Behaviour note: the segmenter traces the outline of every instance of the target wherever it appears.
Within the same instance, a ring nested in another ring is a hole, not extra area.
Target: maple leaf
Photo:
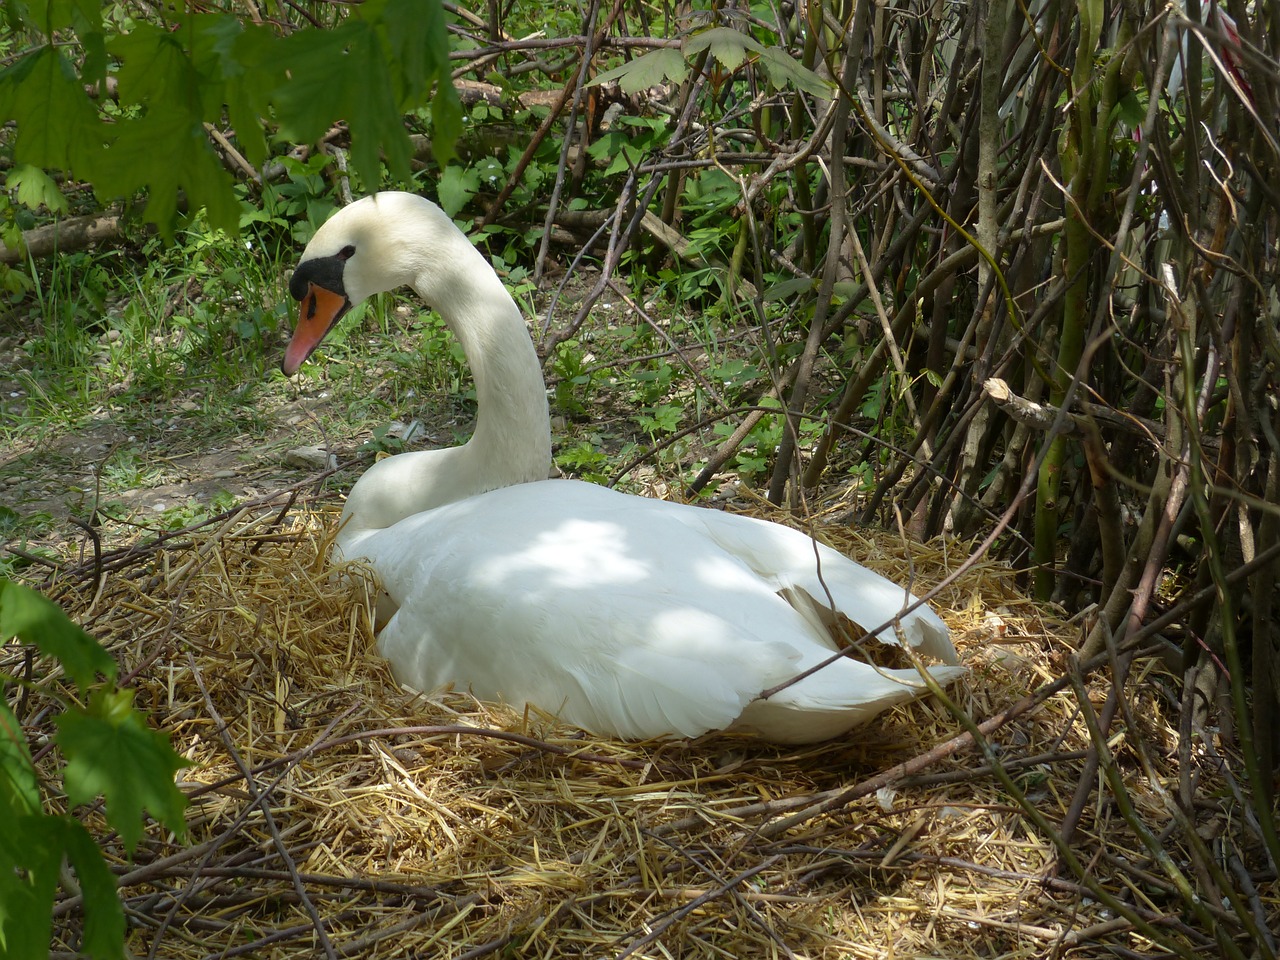
[[[10,822],[20,816],[36,815],[40,810],[40,800],[34,765],[20,725],[5,701],[0,700],[0,815],[4,822]]]
[[[15,192],[19,202],[33,210],[43,205],[52,213],[65,213],[68,209],[68,204],[53,178],[38,167],[27,164],[18,163],[12,168],[6,178],[5,189]]]
[[[198,95],[198,79],[181,41],[185,37],[148,23],[137,23],[129,33],[116,36],[108,44],[108,50],[121,60],[117,71],[121,101],[148,106],[175,100],[185,100]]]
[[[335,121],[346,120],[352,135],[352,162],[366,183],[373,185],[380,183],[378,147],[383,146],[391,172],[405,180],[409,179],[410,146],[399,111],[390,94],[388,69],[375,29],[365,21],[352,18],[333,30],[323,33],[301,33],[286,39],[286,69],[291,80],[273,94],[283,133],[297,142],[317,141]]]
[[[41,816],[25,816],[8,823],[0,833],[0,958],[48,957],[51,931],[51,912],[64,849],[62,821],[57,818]]]
[[[337,121],[349,123],[353,165],[370,190],[383,183],[382,161],[401,182],[409,182],[411,149],[402,113],[430,105],[433,151],[443,167],[462,131],[462,108],[449,71],[447,26],[440,0],[367,0],[332,30],[304,29],[282,38],[266,25],[247,23],[227,13],[194,13],[166,5],[162,25],[139,21],[105,41],[101,5],[94,0],[32,0],[4,6],[9,25],[40,34],[69,27],[76,33],[83,62],[80,73],[52,39],[0,71],[0,122],[12,122],[11,159],[40,168],[64,170],[90,183],[101,196],[127,196],[146,190],[149,195],[145,216],[171,238],[181,192],[193,212],[204,206],[212,225],[234,233],[239,227],[239,206],[231,181],[210,145],[203,124],[230,120],[245,156],[257,166],[270,155],[262,121],[267,117],[297,143],[316,142]],[[108,52],[119,61],[120,115],[105,123],[84,85],[105,75]],[[18,178],[25,200],[46,192],[37,180]]]
[[[33,644],[44,653],[58,658],[66,671],[81,690],[85,690],[98,673],[114,678],[117,670],[116,663],[96,641],[70,620],[58,606],[34,590],[8,580],[0,580],[0,641],[17,636],[24,642]]]
[[[85,918],[80,950],[99,960],[115,960],[122,956],[125,921],[115,879],[93,839],[84,826],[69,817],[25,816],[6,823],[6,829],[0,832],[0,960],[48,956],[51,933],[51,912],[64,854],[75,870],[83,900]]]
[[[144,810],[177,833],[184,829],[183,812],[188,801],[174,783],[174,774],[189,763],[172,749],[165,735],[148,727],[141,715],[132,709],[132,690],[95,690],[87,710],[72,709],[56,718],[58,731],[54,739],[67,758],[64,779],[68,801],[72,806],[88,802],[100,794],[106,799],[106,817],[130,852],[135,848],[142,835]]]
[[[149,194],[144,219],[156,224],[166,237],[171,237],[180,190],[184,192],[191,208],[205,207],[211,225],[233,234],[237,231],[239,210],[232,188],[231,179],[214,154],[199,116],[192,114],[174,102],[152,105],[143,116],[118,121],[114,140],[101,159],[95,185],[100,193],[124,197],[145,189]],[[158,151],[163,151],[164,164],[154,162]]]
[[[436,76],[438,61],[432,31],[437,25],[430,22],[440,15],[439,4],[427,4],[426,9],[416,0],[380,0],[376,5],[366,2],[360,13],[364,19],[379,22],[383,29],[385,41],[393,56],[401,82],[401,91],[411,101],[427,89]],[[438,25],[440,38],[445,36],[443,18]],[[401,107],[408,108],[417,104],[407,101]],[[447,59],[447,47],[443,53]]]
[[[109,960],[121,957],[125,927],[124,911],[118,897],[116,881],[93,838],[81,823],[65,818],[63,840],[66,855],[76,873],[85,906],[85,917],[80,946],[81,950],[100,960]]]
[[[278,39],[270,29],[260,25],[246,24],[231,14],[201,14],[193,17],[193,39],[192,60],[199,76],[217,79],[218,83],[205,83],[204,97],[206,117],[216,116],[223,105],[244,156],[258,166],[267,160],[269,151],[261,119],[270,115],[269,93],[288,81],[284,66],[277,58]]]
[[[631,94],[659,85],[667,78],[676,83],[682,82],[687,76],[690,68],[681,52],[672,48],[660,48],[636,59],[598,75],[590,81],[590,85],[598,85],[616,80],[624,93]]]
[[[789,84],[799,90],[816,97],[827,99],[834,97],[834,85],[803,66],[786,51],[778,47],[764,47],[760,55],[760,62],[768,75],[774,89],[780,89]]]
[[[736,70],[746,59],[748,51],[759,54],[765,49],[760,43],[750,36],[728,27],[713,27],[694,34],[686,39],[683,46],[685,56],[691,58],[705,49],[709,49],[712,57],[730,72]]]
[[[89,145],[103,143],[105,127],[100,122],[71,63],[51,46],[44,46],[20,59],[0,74],[0,118],[16,120],[17,131],[13,142],[13,160],[45,168],[69,170],[78,167],[93,156]]]

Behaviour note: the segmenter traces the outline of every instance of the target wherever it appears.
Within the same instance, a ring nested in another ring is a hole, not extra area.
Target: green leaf
[[[627,134],[618,126],[601,134],[590,143],[587,149],[588,154],[593,160],[604,161],[620,150],[627,140]]]
[[[103,142],[105,127],[100,122],[71,63],[52,47],[43,46],[0,73],[0,119],[15,121],[17,128],[12,147],[14,160],[47,169],[77,169],[94,155],[93,147]]]
[[[285,39],[280,51],[290,82],[272,95],[281,120],[281,134],[295,142],[306,143],[318,140],[345,111],[346,102],[340,91],[349,77],[348,62],[348,37],[354,29],[368,29],[357,21],[349,21],[333,31],[300,31]],[[338,96],[330,84],[337,80]]]
[[[454,217],[477,192],[479,185],[479,175],[473,170],[467,170],[455,165],[445,167],[438,183],[438,199],[441,207],[450,217]]]
[[[5,701],[0,698],[0,819],[7,823],[20,816],[32,816],[41,812],[40,799],[34,764],[30,754],[20,725]]]
[[[114,678],[117,670],[116,663],[98,643],[78,626],[70,621],[60,607],[33,590],[8,580],[0,580],[0,638],[7,639],[16,636],[25,642],[34,644],[43,653],[57,657],[78,688],[85,690],[98,673]]]
[[[255,165],[263,164],[269,155],[261,118],[270,115],[270,91],[289,81],[283,65],[278,62],[278,38],[265,26],[243,22],[232,14],[194,14],[185,19],[184,33],[190,42],[190,64],[194,72],[193,91],[198,91],[203,118],[216,124],[221,120],[224,107],[242,153]]]
[[[232,16],[227,16],[240,30],[234,34],[234,48],[220,64],[220,71],[225,83],[225,98],[228,118],[246,158],[257,165],[263,164],[270,156],[261,118],[270,115],[270,91],[287,82],[288,77],[278,57],[277,39],[267,28],[256,26],[245,27]],[[217,36],[218,26],[210,25],[209,36]]]
[[[597,85],[617,80],[624,94],[632,94],[659,85],[666,79],[678,83],[683,81],[689,73],[689,67],[680,51],[672,48],[660,48],[636,59],[598,75],[590,81],[589,85]]]
[[[148,727],[141,715],[132,708],[132,691],[120,690],[98,690],[93,693],[88,710],[72,709],[56,718],[58,729],[55,740],[67,758],[64,780],[69,803],[73,806],[88,802],[100,794],[106,798],[106,817],[130,852],[142,836],[144,810],[178,834],[184,829],[183,812],[188,801],[174,783],[175,772],[190,764],[171,749],[167,736]]]
[[[229,118],[245,156],[257,166],[270,156],[261,119],[268,116],[295,142],[315,142],[337,121],[349,124],[353,166],[369,190],[383,183],[382,161],[399,180],[409,181],[411,151],[402,113],[430,107],[433,151],[442,166],[451,157],[463,123],[462,107],[450,77],[447,25],[441,0],[365,0],[332,30],[301,29],[282,39],[271,26],[251,23],[229,13],[188,13],[183,4],[161,4],[160,20],[129,22],[125,34],[114,21],[104,28],[102,5],[95,0],[15,0],[5,4],[5,23],[18,31],[76,30],[78,49],[43,42],[0,72],[0,121],[15,125],[6,146],[12,160],[47,170],[69,170],[107,197],[149,191],[146,217],[171,235],[180,190],[193,211],[205,206],[212,224],[235,232],[239,212],[230,181],[199,126]],[[119,64],[121,114],[105,124],[83,85],[105,76],[109,51]],[[25,201],[39,193],[37,181],[19,179]],[[77,49],[80,74],[62,49]],[[104,29],[115,32],[107,43]]]
[[[410,178],[410,146],[397,105],[392,98],[386,56],[373,25],[353,18],[330,32],[302,31],[286,39],[282,50],[291,80],[274,93],[283,133],[300,143],[318,140],[335,121],[346,120],[352,135],[352,161],[365,183],[372,186],[381,182],[378,146],[384,150],[390,172],[406,181]]]
[[[684,54],[689,60],[705,49],[709,49],[712,57],[731,72],[740,67],[747,57],[748,51],[759,54],[766,48],[750,36],[728,27],[713,27],[688,36],[684,43]]]
[[[456,154],[456,142],[462,131],[462,105],[453,86],[449,62],[448,28],[440,0],[367,0],[359,9],[360,18],[378,26],[379,42],[390,54],[384,58],[391,68],[394,91],[402,113],[411,112],[430,102],[432,122],[432,151],[442,169]],[[434,85],[435,93],[429,96]]]
[[[427,91],[438,70],[438,50],[433,42],[436,38],[432,31],[438,29],[443,37],[445,28],[438,3],[419,0],[380,0],[375,4],[367,1],[360,10],[363,19],[379,21],[385,29],[386,42],[401,76],[402,91],[411,101]],[[417,104],[405,103],[404,108]]]
[[[53,214],[68,211],[68,203],[54,180],[38,167],[19,163],[14,166],[6,177],[6,190],[15,191],[19,202],[33,210],[45,205]]]
[[[122,62],[117,72],[121,102],[144,105],[150,108],[158,104],[198,102],[199,80],[182,42],[187,31],[174,32],[146,23],[137,23],[130,32],[113,37],[107,49]]]
[[[1119,99],[1114,109],[1121,120],[1131,128],[1136,129],[1140,128],[1146,117],[1146,108],[1133,90],[1124,93]]]
[[[68,818],[65,822],[64,842],[67,856],[77,875],[84,903],[84,924],[80,950],[99,960],[116,960],[122,956],[125,930],[125,917],[117,892],[116,881],[94,840],[83,825]]]
[[[101,4],[94,0],[27,0],[24,19],[27,25],[43,31],[47,28],[51,31],[57,31],[67,27],[75,29],[78,35],[91,31],[101,31],[102,27]]]
[[[780,89],[788,84],[803,92],[816,97],[828,99],[834,96],[834,85],[803,66],[786,51],[776,46],[764,47],[760,55],[760,61],[769,77],[771,83],[776,89]]]
[[[144,116],[118,121],[116,138],[101,160],[96,187],[100,193],[124,197],[143,189],[149,193],[144,215],[146,220],[156,224],[164,236],[171,237],[176,218],[179,193],[184,193],[191,209],[206,207],[210,224],[234,234],[237,230],[239,210],[229,177],[210,147],[203,124],[198,116],[173,105],[161,104],[148,109]],[[164,144],[164,164],[154,163],[158,144]]]
[[[453,84],[449,55],[449,34],[442,3],[437,0],[429,0],[424,4],[419,0],[403,0],[420,10],[429,39],[428,46],[435,62],[435,91],[431,101],[432,135],[432,151],[437,164],[442,167],[457,155],[456,144],[463,132],[463,108],[456,89]]]
[[[103,6],[98,0],[54,0],[49,5],[52,16],[51,25],[55,31],[69,26],[79,39],[83,52],[81,59],[81,82],[87,85],[105,79],[107,64],[103,28],[102,10]]]
[[[432,134],[431,144],[433,155],[437,163],[442,166],[457,156],[456,144],[462,133],[463,127],[463,111],[460,99],[450,79],[446,77],[439,84],[431,102]]]
[[[638,149],[631,143],[624,143],[605,171],[605,176],[609,177],[632,169],[642,163],[645,156],[645,151]]]
[[[64,824],[62,819],[41,815],[22,817],[8,823],[0,833],[0,959],[48,957],[51,936],[51,917],[55,892],[64,850]]]
[[[358,73],[360,80],[347,86],[348,105],[345,114],[352,140],[352,160],[366,184],[375,185],[382,182],[379,145],[387,167],[392,176],[407,184],[412,178],[410,163],[412,151],[399,106],[392,98],[392,85],[385,51],[373,29],[368,28],[352,37],[350,56],[357,61],[364,61],[364,67]]]
[[[810,278],[796,277],[781,281],[766,288],[762,295],[763,300],[767,302],[785,299],[802,292],[812,290],[816,287],[816,281]]]

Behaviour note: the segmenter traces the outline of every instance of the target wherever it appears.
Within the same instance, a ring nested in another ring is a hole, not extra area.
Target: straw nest
[[[455,694],[419,697],[398,688],[372,645],[368,583],[330,575],[323,560],[333,516],[290,501],[289,510],[267,500],[200,529],[112,554],[62,575],[49,591],[118,657],[142,707],[194,764],[180,775],[191,801],[186,838],[153,835],[127,860],[95,813],[86,814],[119,874],[134,955],[172,958],[342,956],[379,957],[1006,957],[1143,955],[1213,950],[1214,933],[1188,914],[1104,783],[1091,795],[1068,845],[1084,874],[1074,873],[1052,841],[1077,789],[1090,736],[1072,687],[1059,682],[1080,633],[1019,594],[1012,571],[988,561],[973,566],[934,602],[951,627],[971,674],[949,691],[959,709],[981,724],[991,749],[976,750],[957,717],[936,699],[910,704],[837,741],[797,750],[723,734],[689,742],[621,743]],[[1140,818],[1182,864],[1168,790],[1179,781],[1175,707],[1157,660],[1139,661],[1110,749]],[[967,552],[823,525],[822,535],[864,563],[923,591],[959,566]],[[1217,774],[1204,759],[1193,759],[1195,801],[1205,841],[1234,858],[1239,824]],[[76,948],[78,907],[59,903],[55,952]],[[1275,876],[1249,892],[1255,909],[1275,916]],[[39,694],[25,708],[33,738],[41,732]],[[1236,920],[1220,899],[1205,901],[1227,930]],[[1090,701],[1106,696],[1105,676],[1085,679]],[[1044,816],[1040,824],[1021,807],[1010,783]],[[12,673],[21,658],[10,648],[0,668]]]

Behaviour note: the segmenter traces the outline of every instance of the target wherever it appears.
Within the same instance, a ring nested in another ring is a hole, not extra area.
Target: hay
[[[949,694],[993,739],[990,755],[971,748],[958,721],[936,699],[910,704],[836,742],[796,749],[721,734],[690,743],[601,741],[536,714],[523,715],[458,694],[417,697],[398,688],[371,645],[369,584],[329,574],[322,559],[334,514],[264,501],[217,524],[100,561],[106,578],[95,590],[91,563],[58,579],[51,592],[123,662],[144,708],[194,764],[180,775],[191,802],[185,841],[153,834],[130,861],[107,840],[127,907],[132,955],[175,958],[254,957],[954,957],[1106,956],[1215,950],[1212,932],[1181,916],[1171,887],[1105,790],[1096,791],[1070,844],[1093,882],[1123,902],[1130,916],[1118,916],[1062,864],[1052,838],[1017,805],[992,764],[997,761],[1052,825],[1062,823],[1077,785],[1090,737],[1071,686],[1028,700],[1028,693],[1058,679],[1080,632],[1020,596],[1012,570],[979,562],[935,599],[972,671]],[[1130,692],[1136,723],[1111,745],[1134,802],[1180,863],[1190,858],[1174,834],[1165,786],[1178,783],[1176,704],[1166,696],[1157,661],[1137,661],[1146,678]],[[885,574],[930,587],[965,559],[954,545],[907,546],[897,538],[827,526],[823,537]],[[1235,855],[1242,830],[1214,765],[1204,760],[1195,798],[1220,850]],[[76,900],[59,903],[55,951],[74,951],[80,918]],[[60,681],[41,677],[23,716],[33,739],[50,732],[41,690]],[[1254,907],[1275,919],[1275,876],[1253,889]],[[1238,922],[1220,899],[1206,908],[1226,926]],[[3,670],[16,672],[20,653],[0,650]],[[1106,696],[1104,677],[1088,680],[1091,700]],[[91,829],[110,836],[97,813],[88,813]]]

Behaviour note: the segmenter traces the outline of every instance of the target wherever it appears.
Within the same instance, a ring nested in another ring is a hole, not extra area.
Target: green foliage
[[[480,183],[479,173],[473,169],[464,169],[452,164],[442,172],[438,182],[438,201],[442,209],[451,217],[456,216],[478,191]]]
[[[244,187],[238,187],[241,197],[240,229],[253,231],[265,242],[272,235],[286,237],[290,248],[287,252],[289,258],[296,256],[293,245],[304,245],[337,207],[322,173],[331,161],[331,157],[316,153],[305,161],[286,156],[280,160],[285,172],[284,182],[264,182],[258,195],[250,199]]]
[[[610,457],[589,440],[584,439],[557,452],[554,459],[557,465],[565,471],[591,482],[607,482],[610,462]]]
[[[115,678],[116,664],[101,646],[62,614],[58,607],[36,592],[8,580],[0,582],[0,635],[7,639],[15,636],[34,644],[43,653],[57,658],[80,690],[86,690],[98,673]]]
[[[64,780],[68,804],[78,806],[103,795],[106,819],[130,853],[138,846],[147,812],[175,832],[183,831],[186,799],[174,784],[174,773],[187,763],[171,749],[167,737],[151,729],[132,705],[132,692],[115,687],[116,664],[101,646],[65,616],[59,607],[34,591],[6,579],[0,581],[0,639],[16,638],[59,660],[88,707],[69,701],[54,721],[59,729],[54,741],[65,756]],[[52,814],[45,811],[35,765],[18,719],[5,701],[0,699],[0,820],[6,825],[0,832],[0,960],[48,956],[52,909],[64,859],[73,867],[84,904],[83,951],[93,958],[123,957],[124,917],[113,878],[92,836],[72,814]],[[109,679],[104,683],[94,681],[99,674]]]
[[[639,426],[655,439],[665,434],[675,433],[679,427],[683,418],[684,409],[681,405],[674,403],[665,403],[642,410],[637,419]]]
[[[763,69],[774,89],[781,89],[788,86],[814,96],[829,97],[832,91],[831,85],[796,61],[787,51],[776,46],[766,46],[749,35],[729,27],[713,26],[690,35],[684,39],[681,50],[661,48],[596,76],[591,82],[598,85],[616,80],[625,94],[633,94],[668,80],[674,83],[683,82],[689,74],[692,62],[705,51],[728,72],[733,73],[748,62]]]
[[[745,440],[741,443],[730,464],[743,479],[751,479],[761,475],[767,470],[774,452],[782,438],[784,426],[781,417],[769,415],[762,418],[752,429]],[[713,432],[716,436],[726,439],[736,430],[736,423],[721,422],[714,425]]]
[[[611,129],[590,145],[587,152],[594,160],[601,161],[612,158],[604,173],[606,177],[621,173],[639,164],[645,156],[665,143],[668,136],[667,123],[663,118],[621,116]]]
[[[653,363],[641,366],[634,366],[628,370],[628,378],[631,389],[631,402],[641,406],[652,406],[661,402],[669,394],[676,371],[666,360],[660,358]]]
[[[187,799],[174,786],[173,774],[187,763],[169,747],[167,736],[151,729],[132,705],[132,690],[98,689],[92,692],[88,709],[69,710],[57,718],[58,734],[55,740],[68,759],[64,774],[68,801],[73,805],[85,804],[101,793],[106,799],[107,817],[129,851],[141,840],[144,810],[174,829],[180,829]]]
[[[617,80],[624,93],[633,94],[668,81],[675,83],[683,82],[689,72],[689,65],[680,51],[672,48],[661,48],[600,74],[592,79],[591,84],[598,85]]]
[[[594,379],[588,365],[587,355],[577,340],[566,340],[557,345],[553,368],[555,378],[554,391],[554,403],[561,411],[572,416],[581,416],[587,413],[586,405]]]
[[[395,179],[408,183],[410,148],[402,113],[430,102],[434,150],[442,162],[450,156],[461,127],[461,109],[450,80],[446,34],[440,0],[373,0],[358,6],[332,30],[300,29],[282,38],[271,26],[244,22],[234,15],[161,6],[162,23],[128,22],[123,30],[104,23],[98,3],[53,1],[9,4],[10,27],[40,41],[0,73],[0,121],[15,121],[10,182],[23,203],[61,209],[66,205],[52,178],[31,171],[62,170],[92,184],[100,198],[128,197],[145,190],[148,196],[144,217],[172,237],[181,196],[192,210],[204,208],[212,225],[234,234],[241,221],[231,181],[209,143],[204,124],[229,121],[237,133],[240,148],[251,163],[262,164],[270,154],[261,118],[273,117],[281,134],[301,142],[315,141],[336,121],[347,121],[352,134],[352,163],[366,184],[381,184],[382,155]],[[118,103],[96,101],[90,90],[110,73],[118,80]]]
[[[34,209],[44,206],[52,213],[62,213],[67,211],[69,205],[53,179],[40,168],[27,164],[16,164],[6,176],[5,189],[13,191],[18,201],[29,208]]]

